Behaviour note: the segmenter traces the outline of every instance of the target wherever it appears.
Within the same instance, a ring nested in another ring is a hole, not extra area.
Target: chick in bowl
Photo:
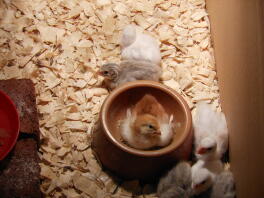
[[[173,115],[168,115],[165,110],[163,106],[159,103],[155,97],[150,94],[145,94],[139,101],[132,109],[127,109],[127,114],[121,125],[121,135],[125,142],[130,146],[134,148],[146,150],[144,149],[150,149],[156,147],[162,147],[166,146],[171,142],[173,134]]]

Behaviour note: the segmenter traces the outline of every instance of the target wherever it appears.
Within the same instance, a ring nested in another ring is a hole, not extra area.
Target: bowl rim
[[[6,100],[7,101],[10,103],[15,113],[14,116],[16,117],[14,118],[17,123],[18,127],[16,131],[15,138],[14,137],[13,141],[2,157],[0,155],[0,161],[2,160],[8,155],[15,145],[17,141],[19,135],[20,127],[20,123],[19,114],[17,110],[16,106],[13,101],[4,91],[0,90],[0,95],[2,95]]]
[[[170,153],[174,151],[182,145],[188,136],[191,132],[192,122],[192,117],[190,109],[187,103],[184,99],[179,93],[167,86],[163,84],[154,81],[144,80],[137,80],[139,81],[128,82],[113,90],[105,100],[102,106],[100,114],[100,122],[102,122],[103,132],[108,139],[116,146],[120,149],[130,154],[142,157],[158,157]],[[116,140],[111,133],[107,125],[107,113],[110,106],[116,97],[120,94],[128,90],[137,87],[147,87],[156,88],[175,98],[183,109],[186,118],[186,122],[183,134],[176,145],[170,148],[168,146],[157,150],[141,150],[130,147],[123,144]]]

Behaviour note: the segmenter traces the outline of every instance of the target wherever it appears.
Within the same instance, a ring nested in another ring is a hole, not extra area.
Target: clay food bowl
[[[19,117],[15,105],[12,101],[5,93],[0,90],[0,160],[4,159],[14,146],[17,140],[19,133]]]
[[[192,148],[192,120],[191,113],[187,104],[183,98],[178,93],[164,85],[153,81],[137,81],[127,83],[115,89],[106,99],[103,104],[100,112],[100,116],[98,124],[92,135],[92,148],[96,157],[103,166],[125,179],[138,179],[147,180],[157,176],[164,170],[175,163],[179,160],[187,160],[190,156]],[[175,130],[175,134],[173,140],[168,146],[154,150],[140,150],[132,148],[123,143],[120,133],[120,121],[124,119],[126,115],[126,110],[132,106],[147,93],[152,95],[157,98],[159,102],[163,105],[166,111],[169,115],[173,114],[174,118],[178,126]]]

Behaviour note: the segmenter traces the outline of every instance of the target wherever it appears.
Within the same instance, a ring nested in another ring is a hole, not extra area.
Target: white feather
[[[133,123],[135,119],[133,115],[132,117],[131,109],[127,109],[126,117],[122,122],[120,128],[121,128],[120,132],[121,130],[121,135],[123,139],[127,142],[130,142],[128,141],[132,140],[132,131],[131,127],[130,127],[132,123]]]
[[[160,140],[158,144],[158,146],[164,146],[168,145],[171,141],[173,136],[173,122],[172,124],[173,119],[173,115],[171,115],[169,121],[168,120],[162,123],[160,123],[160,127],[161,133]]]

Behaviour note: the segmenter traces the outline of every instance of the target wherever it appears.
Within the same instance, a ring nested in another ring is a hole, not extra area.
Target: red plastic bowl
[[[20,127],[19,116],[16,107],[12,100],[3,92],[0,89],[0,160],[4,159],[14,146],[17,140],[19,133],[19,125]]]

